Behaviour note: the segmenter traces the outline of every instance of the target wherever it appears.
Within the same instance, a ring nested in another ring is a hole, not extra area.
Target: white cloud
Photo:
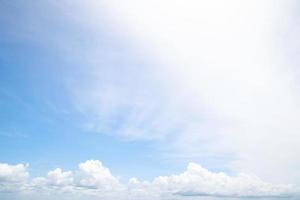
[[[103,166],[101,162],[97,160],[89,160],[79,165],[79,170],[74,172],[68,171],[64,172],[59,168],[49,172],[46,177],[38,177],[25,182],[29,175],[24,164],[14,165],[1,164],[0,175],[9,174],[4,177],[20,177],[16,179],[7,178],[0,183],[0,191],[9,187],[15,186],[10,191],[22,189],[20,198],[31,195],[50,198],[54,195],[59,195],[63,197],[75,195],[83,198],[92,197],[98,197],[104,199],[148,199],[173,199],[178,197],[191,196],[201,196],[224,197],[292,197],[299,194],[299,188],[291,185],[276,185],[263,181],[255,175],[239,174],[236,176],[229,176],[222,172],[216,173],[208,170],[195,163],[190,163],[187,168],[183,173],[176,175],[155,177],[153,181],[140,181],[136,178],[131,178],[127,184],[120,183],[118,179],[110,173],[109,169]],[[11,181],[20,183],[18,185],[11,185]]]
[[[184,173],[177,175],[166,177],[158,177],[153,181],[153,185],[163,190],[171,191],[174,193],[184,195],[202,195],[217,196],[240,197],[244,197],[253,196],[257,197],[270,196],[289,196],[293,191],[293,187],[289,186],[282,186],[274,185],[265,182],[258,178],[258,177],[245,174],[239,174],[238,176],[234,177],[229,176],[224,173],[215,173],[211,172],[197,164],[191,162]]]
[[[28,165],[23,164],[11,165],[4,163],[0,163],[0,182],[5,182],[14,183],[25,182],[29,176],[29,174],[27,171],[27,169]]]
[[[58,186],[72,184],[73,182],[72,173],[71,171],[63,172],[62,169],[58,168],[52,171],[48,172],[47,177],[47,179],[51,185],[55,185]]]
[[[121,185],[116,177],[113,176],[108,168],[104,167],[100,161],[96,160],[89,160],[84,163],[79,164],[79,170],[77,174],[78,178],[78,186],[83,187],[98,189],[109,190],[115,190],[120,189]]]
[[[26,183],[29,177],[29,172],[28,174],[27,169],[28,165],[22,164],[11,165],[4,163],[0,163],[0,192],[7,191],[5,192],[12,191],[17,191],[22,190],[23,187]]]
[[[31,186],[39,188],[61,190],[61,189],[66,190],[71,190],[69,189],[75,190],[79,189],[86,190],[109,191],[113,191],[122,189],[122,185],[120,184],[118,179],[112,175],[109,169],[103,166],[101,162],[97,160],[87,160],[87,161],[78,165],[78,169],[74,173],[71,171],[63,171],[62,169],[58,168],[54,170],[48,172],[47,177],[39,177],[32,179]]]
[[[130,179],[128,186],[129,188],[139,194],[165,194],[183,196],[195,196],[230,197],[290,197],[294,195],[297,190],[295,186],[289,185],[274,185],[263,181],[259,178],[257,176],[244,174],[240,174],[236,176],[229,176],[222,172],[216,173],[208,170],[195,163],[190,163],[187,168],[186,171],[178,175],[166,176],[160,176],[156,178],[151,182],[144,181],[140,181],[135,178]]]
[[[58,168],[56,169],[48,172],[47,177],[38,177],[32,180],[33,185],[40,186],[57,186],[61,187],[71,185],[73,184],[73,176],[71,171],[69,171],[63,172],[62,169]]]

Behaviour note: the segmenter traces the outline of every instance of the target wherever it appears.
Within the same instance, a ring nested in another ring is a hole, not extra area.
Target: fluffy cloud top
[[[153,182],[154,185],[164,190],[169,190],[175,193],[183,195],[198,195],[220,196],[239,197],[243,197],[254,196],[258,197],[269,196],[287,196],[292,192],[292,188],[289,186],[282,186],[274,185],[265,182],[258,178],[258,177],[245,174],[239,174],[238,176],[234,177],[229,176],[224,173],[215,173],[211,172],[197,164],[193,163],[190,163],[187,168],[185,172],[179,175],[176,175],[164,177],[157,177]]]
[[[64,185],[68,185],[72,183],[73,181],[72,173],[71,171],[63,172],[62,169],[58,168],[52,171],[48,172],[47,179],[51,184],[59,186]]]
[[[72,173],[71,171],[63,172],[62,169],[58,168],[54,170],[48,172],[47,177],[38,177],[32,180],[33,185],[37,185],[42,186],[46,185],[51,186],[56,186],[60,187],[70,185],[74,184],[73,183],[73,178]]]
[[[1,178],[0,187],[1,190],[12,187],[11,182],[18,182],[22,187],[14,185],[15,187],[22,188],[21,193],[28,193],[29,191],[33,194],[46,194],[50,195],[57,194],[66,195],[71,194],[90,195],[105,199],[107,198],[128,199],[138,199],[142,197],[156,199],[163,199],[174,198],[177,196],[187,196],[240,197],[292,197],[300,191],[294,186],[290,185],[276,185],[265,182],[255,176],[244,174],[240,174],[236,176],[229,176],[224,173],[215,173],[208,170],[195,163],[190,163],[187,168],[183,173],[176,175],[156,177],[153,181],[140,181],[135,178],[131,178],[127,184],[121,184],[117,178],[111,174],[110,170],[102,165],[101,161],[95,160],[89,160],[79,165],[79,169],[74,172],[68,171],[64,172],[59,168],[49,172],[46,177],[39,177],[25,182],[29,175],[26,170],[27,166],[22,164],[15,165],[1,164],[0,171]]]
[[[24,182],[29,176],[29,172],[28,174],[27,169],[28,165],[23,164],[11,165],[4,163],[0,163],[0,183],[9,182],[9,183],[13,183]]]
[[[0,193],[3,192],[10,192],[23,190],[29,177],[29,173],[27,171],[28,164],[21,164],[11,165],[4,163],[0,163]]]
[[[120,184],[117,178],[113,176],[108,168],[104,167],[100,161],[96,160],[89,160],[84,163],[79,164],[79,170],[78,174],[79,178],[78,184],[80,187],[95,188],[95,189],[100,188],[107,190],[111,190],[116,189],[120,187]]]

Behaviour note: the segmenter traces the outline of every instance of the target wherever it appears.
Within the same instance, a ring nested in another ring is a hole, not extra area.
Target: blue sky
[[[110,165],[113,170],[126,177],[131,176],[151,177],[165,171],[172,170],[157,155],[156,145],[146,141],[125,141],[116,137],[85,130],[82,126],[89,117],[77,111],[71,100],[72,96],[68,88],[68,84],[78,78],[84,80],[85,78],[84,70],[89,68],[89,61],[85,61],[86,53],[82,46],[92,44],[93,34],[86,34],[83,27],[75,27],[65,19],[62,13],[55,14],[55,7],[48,2],[38,5],[33,8],[27,3],[5,1],[1,6],[1,18],[6,20],[2,22],[1,37],[1,151],[1,161],[10,163],[29,162],[34,169],[33,174],[37,171],[39,175],[57,166],[72,168],[75,164],[87,159],[99,159]],[[109,34],[106,30],[100,30],[100,35],[97,35],[97,47],[102,51],[98,58],[102,62],[103,67],[114,70],[128,66],[134,66],[144,67],[143,59],[135,59],[131,46],[113,34]],[[74,46],[75,53],[64,52],[62,41]],[[37,19],[32,12],[37,9],[46,14]],[[116,122],[122,121],[122,112]],[[136,165],[136,162],[143,160],[143,164]],[[118,167],[119,162],[123,163],[122,168]],[[59,27],[67,27],[63,31]],[[115,78],[109,75],[108,79]],[[69,54],[71,58],[64,57]],[[52,39],[52,33],[56,34]],[[43,26],[45,22],[47,26]],[[145,175],[144,171],[148,171]]]
[[[17,199],[36,198],[34,192],[28,195],[28,191],[41,190],[45,192],[45,199],[50,198],[49,191],[63,191],[61,199],[75,198],[68,196],[82,190],[93,199],[95,190],[105,194],[102,198],[116,198],[116,194],[121,193],[123,198],[140,199],[138,191],[149,192],[149,197],[162,199],[177,198],[175,194],[192,194],[187,198],[204,199],[231,197],[275,199],[284,196],[290,199],[299,193],[299,129],[298,117],[300,113],[299,72],[295,56],[299,49],[297,5],[294,1],[261,2],[257,1],[241,3],[233,0],[226,3],[217,0],[213,2],[181,1],[108,1],[11,1],[2,0],[0,4],[0,185],[0,197],[9,199],[13,196],[5,196],[8,190]],[[220,188],[218,184],[225,180],[231,183]],[[168,184],[168,192],[163,190],[158,192],[156,187],[163,188]],[[209,181],[203,182],[204,175]],[[158,176],[167,176],[163,180]],[[66,190],[75,192],[66,194]]]

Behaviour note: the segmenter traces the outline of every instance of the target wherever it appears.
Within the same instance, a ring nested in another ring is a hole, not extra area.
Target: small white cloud
[[[0,163],[0,192],[3,191],[14,191],[21,190],[26,183],[29,177],[29,173],[27,171],[28,166],[27,164],[23,164],[11,165],[4,163]]]
[[[113,176],[108,168],[104,167],[100,161],[96,160],[89,160],[85,162],[80,164],[79,165],[79,170],[77,173],[77,180],[78,186],[83,187],[98,189],[111,190],[119,189],[121,185],[116,177]]]
[[[29,176],[29,172],[28,174],[27,169],[28,165],[22,164],[13,165],[9,165],[5,163],[0,163],[0,183],[6,182],[13,183],[24,182]]]
[[[49,184],[57,186],[71,185],[73,182],[72,172],[70,171],[63,172],[62,169],[58,168],[52,171],[48,172],[47,179]]]

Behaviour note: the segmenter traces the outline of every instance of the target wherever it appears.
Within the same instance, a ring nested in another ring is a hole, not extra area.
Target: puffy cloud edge
[[[131,199],[137,199],[144,196],[154,199],[163,199],[166,197],[174,197],[178,196],[185,197],[197,197],[201,196],[218,197],[256,198],[289,197],[299,196],[300,192],[299,187],[292,185],[278,185],[266,182],[254,175],[244,174],[239,174],[235,176],[230,176],[222,172],[212,172],[198,164],[194,163],[189,163],[185,171],[179,174],[155,177],[152,181],[142,181],[132,177],[127,183],[121,183],[119,179],[113,175],[109,169],[103,165],[101,161],[97,160],[88,160],[79,164],[77,170],[73,171],[64,171],[60,168],[49,171],[45,177],[38,177],[30,178],[28,170],[28,164],[21,164],[11,165],[4,163],[0,164],[0,191],[11,191],[27,193],[45,193],[50,194],[54,192],[56,193],[92,195],[110,198],[120,196]]]

